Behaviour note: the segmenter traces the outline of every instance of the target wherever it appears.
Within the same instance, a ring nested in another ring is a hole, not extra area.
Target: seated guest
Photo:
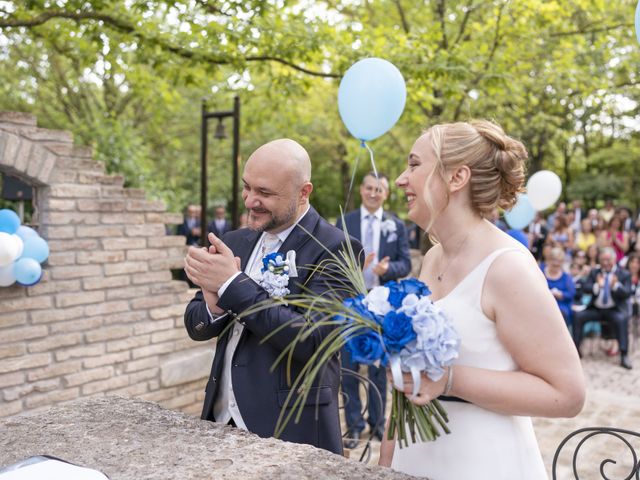
[[[565,254],[561,248],[555,247],[550,252],[543,270],[546,279],[550,290],[557,302],[566,324],[571,328],[572,320],[572,306],[576,290],[573,279],[567,272],[563,271],[563,265]]]
[[[189,204],[186,209],[183,223],[177,227],[176,235],[184,235],[186,238],[186,244],[192,246],[199,246],[201,231],[200,222],[201,206],[194,204]]]
[[[584,286],[584,290],[593,294],[592,299],[586,310],[576,313],[573,324],[573,335],[575,344],[579,352],[583,334],[583,324],[592,321],[605,321],[614,327],[619,346],[621,357],[620,365],[624,368],[631,370],[632,366],[627,354],[628,348],[628,330],[629,312],[628,301],[631,291],[631,278],[629,272],[615,265],[616,252],[613,248],[605,247],[600,251],[600,266],[592,270]]]
[[[215,218],[209,223],[208,228],[208,232],[212,232],[219,238],[228,232],[232,230],[232,226],[230,222],[226,219],[226,211],[225,207],[220,205],[215,208]]]

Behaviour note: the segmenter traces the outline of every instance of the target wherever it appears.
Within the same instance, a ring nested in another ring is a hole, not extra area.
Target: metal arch
[[[600,435],[609,435],[621,441],[628,449],[632,463],[629,474],[621,480],[630,480],[633,478],[640,480],[640,463],[638,460],[638,455],[633,446],[624,436],[640,438],[640,433],[628,430],[610,427],[586,427],[574,431],[562,440],[555,452],[552,465],[552,476],[553,480],[557,480],[557,462],[562,449],[572,438],[582,435],[582,437],[573,453],[572,462],[573,474],[575,480],[580,480],[577,468],[577,457],[581,447],[591,438]],[[610,458],[604,458],[599,465],[599,471],[602,479],[607,480],[614,480],[605,473],[606,466],[611,463],[616,464],[617,462]]]

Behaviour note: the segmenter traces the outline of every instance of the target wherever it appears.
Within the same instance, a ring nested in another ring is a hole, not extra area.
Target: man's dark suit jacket
[[[186,238],[186,244],[195,246],[199,244],[200,239],[200,235],[193,235],[187,223],[186,218],[182,224],[177,227],[176,232],[177,235],[184,235]],[[199,227],[199,222],[197,222],[197,227]]]
[[[378,260],[388,256],[390,260],[388,270],[384,275],[380,277],[380,283],[383,284],[388,281],[406,277],[411,271],[411,261],[408,240],[407,229],[402,221],[390,213],[385,211],[382,217],[382,222],[390,219],[396,224],[396,231],[392,233],[380,231],[380,236]],[[349,234],[362,242],[361,221],[361,211],[358,209],[348,212],[344,217],[346,227]],[[342,219],[339,218],[337,224],[338,228],[342,228]]]
[[[290,390],[287,373],[287,358],[278,363],[274,373],[270,370],[283,350],[295,339],[300,329],[290,326],[282,329],[262,344],[263,339],[275,330],[297,318],[303,318],[293,307],[278,306],[241,318],[245,327],[233,358],[232,383],[238,407],[248,430],[262,437],[273,436],[277,421]],[[330,360],[308,398],[299,423],[290,420],[280,438],[287,441],[308,444],[342,454],[342,445],[338,406],[338,396],[340,380],[340,365],[337,357]],[[300,266],[319,264],[331,255],[316,240],[336,255],[345,241],[345,233],[323,220],[311,207],[278,250],[285,254],[290,250],[296,250],[297,278],[290,278],[288,287],[292,295],[302,292],[301,286],[320,296],[330,287],[340,288],[335,280]],[[223,368],[224,354],[232,328],[221,334],[232,318],[211,323],[200,290],[186,308],[185,325],[190,337],[195,340],[207,340],[219,336],[210,377],[206,387],[202,418],[213,421],[213,407]],[[218,307],[237,315],[268,297],[266,291],[242,272],[233,280],[219,300]],[[246,228],[227,233],[222,239],[240,259],[243,272],[261,234]],[[309,339],[296,347],[291,366],[291,380],[295,378],[330,330],[317,329]],[[362,246],[351,238],[354,251],[359,252]],[[313,234],[314,240],[303,229]]]
[[[225,220],[225,222],[224,227],[220,230],[217,228],[215,220],[214,220],[209,223],[209,224],[207,228],[207,232],[211,232],[215,234],[217,236],[216,237],[220,238],[225,234],[232,230],[232,223],[227,220]]]
[[[625,314],[629,313],[628,299],[631,293],[631,276],[628,271],[617,266],[613,273],[617,276],[620,285],[614,289],[614,285],[611,285],[611,297],[615,304],[615,308]],[[598,275],[603,273],[601,268],[593,268],[583,285],[583,292],[592,295],[591,300],[587,308],[591,309],[595,309],[595,301],[598,297],[593,294],[593,287],[597,280]]]

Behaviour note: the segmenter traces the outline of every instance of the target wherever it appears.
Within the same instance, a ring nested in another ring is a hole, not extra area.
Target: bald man
[[[294,379],[329,331],[318,329],[315,334],[296,347],[291,364],[287,365],[288,357],[276,364],[278,357],[297,337],[299,330],[292,322],[303,323],[304,313],[290,306],[280,306],[242,317],[238,323],[235,317],[257,303],[268,298],[268,293],[260,285],[262,257],[277,250],[291,258],[291,252],[295,252],[297,276],[289,279],[288,288],[293,296],[306,290],[322,296],[329,288],[340,289],[340,282],[347,282],[346,278],[328,276],[303,266],[318,265],[344,247],[344,233],[321,218],[308,202],[313,189],[309,156],[303,147],[291,140],[281,139],[266,144],[256,150],[246,162],[243,174],[243,198],[248,214],[248,228],[229,232],[220,239],[209,233],[210,249],[190,248],[185,261],[185,270],[190,279],[201,289],[187,307],[185,314],[185,326],[191,339],[202,341],[218,337],[210,378],[206,388],[202,418],[248,430],[263,437],[273,436],[277,422],[291,389],[288,379]],[[290,421],[281,436],[283,440],[308,444],[340,454],[342,450],[338,403],[340,365],[338,359],[330,360],[307,400],[299,422]],[[351,238],[353,251],[361,252],[361,245]]]

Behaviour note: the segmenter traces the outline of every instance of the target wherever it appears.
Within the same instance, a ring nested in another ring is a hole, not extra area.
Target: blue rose
[[[419,297],[431,295],[431,292],[423,282],[414,278],[410,278],[399,281],[390,281],[383,285],[389,289],[389,294],[388,301],[395,310],[402,306],[403,299],[409,294],[413,294]]]
[[[383,329],[382,333],[384,344],[391,353],[399,352],[407,344],[416,338],[416,332],[414,331],[411,318],[402,312],[390,311],[385,316],[382,325]]]
[[[352,312],[357,316],[374,321],[376,321],[375,316],[372,312],[370,312],[363,302],[364,298],[364,294],[360,294],[355,297],[346,298],[343,302],[343,306],[348,310]],[[333,317],[333,319],[340,322],[344,322],[346,321],[350,323],[353,322],[353,317],[347,317],[342,314],[340,314]]]
[[[274,266],[279,265],[283,265],[285,258],[283,254],[278,252],[273,252],[263,257],[262,262],[263,263],[262,272],[266,272],[269,268],[270,263],[274,265]]]
[[[360,363],[370,365],[378,361],[382,360],[385,354],[383,347],[382,340],[379,334],[372,330],[367,329],[362,333],[356,334],[350,337],[345,346],[351,355],[352,362]]]

